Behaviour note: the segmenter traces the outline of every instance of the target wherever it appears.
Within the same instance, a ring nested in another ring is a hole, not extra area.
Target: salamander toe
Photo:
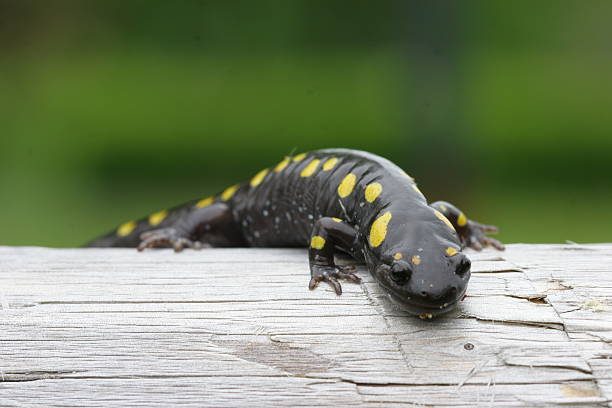
[[[360,278],[352,272],[357,268],[354,266],[338,266],[316,265],[311,265],[311,279],[309,283],[309,289],[312,290],[316,288],[320,282],[327,282],[334,290],[337,295],[342,295],[342,289],[338,280],[344,280],[348,282],[357,283],[361,282]]]
[[[142,251],[147,248],[160,247],[173,247],[175,252],[181,252],[184,248],[201,249],[204,245],[198,241],[194,241],[180,235],[175,228],[164,228],[160,229],[154,230],[141,234],[140,238],[142,240],[138,246],[138,251]]]
[[[504,244],[497,240],[487,236],[486,234],[494,234],[498,232],[498,227],[491,225],[486,225],[470,220],[467,225],[463,234],[463,239],[465,246],[479,251],[486,247],[492,247],[499,250],[504,250],[505,248]]]

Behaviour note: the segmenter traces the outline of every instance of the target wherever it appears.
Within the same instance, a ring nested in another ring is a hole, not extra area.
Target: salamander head
[[[460,250],[460,245],[456,233],[439,220],[437,216],[429,217],[427,213],[416,219],[411,214],[410,221],[395,214],[386,227],[384,240],[377,246],[372,246],[378,242],[370,237],[368,246],[365,252],[368,268],[376,279],[388,292],[391,299],[409,313],[428,318],[442,314],[454,308],[459,300],[464,297],[470,276],[471,261]],[[371,234],[376,232],[376,227],[372,227]]]

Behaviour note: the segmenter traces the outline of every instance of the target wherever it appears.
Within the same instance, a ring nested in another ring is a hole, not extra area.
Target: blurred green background
[[[344,147],[368,150],[392,159],[413,175],[430,200],[444,199],[456,203],[471,217],[501,226],[500,239],[510,242],[612,241],[612,13],[611,1],[347,1],[320,0],[236,1],[64,1],[0,0],[0,244],[20,245],[77,246],[127,220],[192,199],[205,196],[277,162],[285,154],[323,147]]]

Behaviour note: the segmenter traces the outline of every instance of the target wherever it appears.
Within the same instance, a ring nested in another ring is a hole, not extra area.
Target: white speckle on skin
[[[422,252],[423,250],[423,248],[418,248],[417,250],[418,252]]]
[[[269,212],[268,211],[264,209],[262,213],[264,216],[268,216],[269,214]]]
[[[260,235],[259,231],[254,231],[253,235],[255,236],[253,237],[259,238],[260,236]]]
[[[309,220],[312,220],[314,218],[312,214],[309,214],[308,217]]]

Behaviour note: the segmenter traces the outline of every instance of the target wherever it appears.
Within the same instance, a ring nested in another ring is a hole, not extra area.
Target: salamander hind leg
[[[174,248],[175,252],[181,252],[184,248],[200,249],[205,246],[210,246],[199,241],[195,241],[185,237],[175,228],[163,228],[146,232],[140,235],[141,241],[137,248],[139,252],[147,248],[158,247],[166,247],[170,246]]]
[[[231,210],[226,203],[216,203],[203,208],[195,208],[187,211],[175,220],[172,225],[163,228],[147,231],[140,235],[141,240],[137,250],[142,251],[147,248],[158,247],[173,247],[176,252],[180,252],[185,248],[197,249],[216,246],[236,246],[244,244],[244,239],[241,232],[234,219]]]
[[[473,220],[468,219],[464,213],[452,204],[443,201],[439,201],[429,205],[433,208],[440,212],[451,222],[458,234],[464,247],[469,247],[479,251],[486,247],[490,246],[499,250],[505,250],[504,244],[497,240],[487,236],[487,234],[494,234],[498,232],[498,227],[491,225],[487,225],[479,223]]]
[[[337,218],[325,217],[317,220],[313,228],[309,249],[309,259],[311,274],[311,278],[308,289],[312,290],[316,288],[320,282],[327,282],[334,290],[337,295],[342,295],[342,289],[339,280],[343,280],[354,283],[360,283],[360,278],[354,274],[355,266],[340,266],[335,264],[334,257],[335,252],[339,249],[350,254],[354,254],[358,251],[357,236],[357,232],[352,226]]]

